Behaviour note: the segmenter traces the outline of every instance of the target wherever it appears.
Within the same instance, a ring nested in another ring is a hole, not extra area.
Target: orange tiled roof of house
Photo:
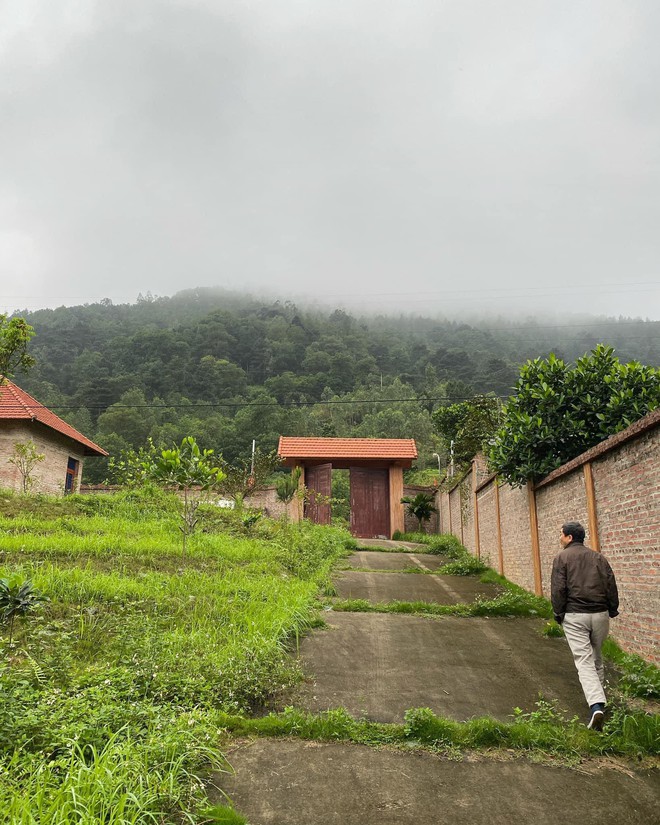
[[[0,386],[0,420],[19,420],[36,421],[68,437],[84,446],[84,455],[107,456],[107,452],[102,448],[83,435],[77,430],[12,382],[6,379]]]
[[[414,439],[347,438],[287,437],[282,435],[279,442],[278,453],[284,458],[312,459],[321,458],[354,459],[379,459],[383,460],[412,459],[417,459],[417,449]]]

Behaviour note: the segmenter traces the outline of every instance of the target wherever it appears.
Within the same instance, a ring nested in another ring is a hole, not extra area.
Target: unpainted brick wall
[[[499,552],[497,538],[497,517],[495,491],[495,486],[493,481],[477,493],[478,507],[480,558],[487,564],[501,573],[499,562]]]
[[[80,463],[75,483],[75,492],[79,491],[82,473],[83,455],[79,444],[36,422],[24,422],[2,421],[0,425],[0,486],[17,491],[22,490],[22,480],[17,468],[8,461],[13,456],[15,444],[32,441],[39,453],[44,454],[45,460],[36,464],[32,476],[34,480],[31,490],[36,493],[63,494],[65,483],[68,458],[74,458]]]
[[[449,493],[449,506],[451,517],[451,532],[462,541],[463,539],[463,529],[461,515],[461,497],[460,484]]]
[[[620,616],[611,622],[611,634],[625,650],[639,654],[650,661],[660,665],[660,427],[654,426],[631,439],[616,445],[593,458],[591,464],[593,473],[600,548],[608,559],[616,575],[621,599]],[[593,544],[588,515],[584,465],[549,479],[535,491],[539,531],[539,543],[543,594],[549,598],[552,562],[559,549],[559,530],[566,520],[579,520],[587,530],[586,544]],[[499,490],[504,576],[534,593],[534,575],[528,493],[527,488],[514,488],[503,483]],[[491,566],[497,568],[497,530],[494,506],[494,480],[479,491],[479,533],[482,557],[489,553]],[[464,525],[464,545],[474,553],[474,543],[470,542],[469,525]],[[453,522],[453,533],[460,537],[458,522]],[[447,494],[443,494],[441,504],[446,507]]]
[[[275,486],[270,486],[246,498],[244,503],[248,507],[256,509],[262,509],[267,516],[277,519],[284,515],[287,506],[278,498]],[[289,517],[293,519],[294,515],[294,511],[299,505],[298,499],[294,499],[288,506],[288,511]]]
[[[476,555],[476,543],[474,513],[473,476],[473,472],[469,471],[459,486],[461,489],[461,504],[463,535],[463,545],[474,555]]]
[[[561,526],[568,521],[578,521],[587,528],[587,536],[585,542],[589,544],[586,490],[583,468],[580,468],[560,478],[555,482],[536,491],[537,513],[538,517],[542,588],[544,597],[550,598],[550,577],[554,558],[561,547],[559,541]]]
[[[526,488],[515,488],[508,485],[501,485],[499,492],[504,571],[507,578],[531,592],[535,590],[528,499],[528,493]]]
[[[435,487],[412,485],[404,485],[403,491],[403,495],[413,497],[420,492],[434,495],[434,505],[439,511],[439,490]],[[440,532],[440,515],[439,512],[432,514],[430,521],[424,523],[425,532],[432,534],[436,534]],[[404,518],[405,532],[417,532],[419,529],[419,524],[417,519],[409,514],[404,505]]]
[[[611,633],[625,649],[640,654],[660,666],[660,427],[626,444],[622,448],[594,461],[592,466],[596,496],[601,550],[607,557],[616,575],[621,599],[620,616],[611,622]]]

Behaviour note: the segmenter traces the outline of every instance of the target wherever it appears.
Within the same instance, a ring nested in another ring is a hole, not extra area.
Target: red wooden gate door
[[[356,468],[350,468],[350,478],[351,532],[354,536],[366,538],[390,538],[389,485],[389,475],[388,470]]]
[[[305,485],[310,492],[309,500],[305,505],[305,517],[318,524],[331,524],[331,503],[318,503],[315,493],[329,500],[331,495],[332,463],[325,464],[305,468]]]

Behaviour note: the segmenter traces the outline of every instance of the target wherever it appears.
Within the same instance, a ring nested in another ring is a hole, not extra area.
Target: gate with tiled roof
[[[318,523],[330,523],[331,469],[348,469],[350,473],[351,533],[360,538],[391,538],[394,532],[404,530],[404,507],[401,503],[403,492],[403,470],[409,468],[418,455],[414,439],[321,438],[280,436],[278,452],[286,466],[302,468],[301,483],[309,491],[304,516]]]

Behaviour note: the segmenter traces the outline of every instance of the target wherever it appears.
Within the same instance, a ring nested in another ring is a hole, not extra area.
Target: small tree
[[[29,493],[33,486],[34,482],[33,472],[36,466],[45,459],[45,455],[37,452],[36,446],[31,440],[24,443],[15,443],[13,455],[7,461],[18,469],[21,479],[21,489],[24,494]]]
[[[197,522],[197,512],[200,502],[199,494],[218,487],[225,477],[224,472],[212,463],[213,450],[201,451],[194,438],[189,436],[182,440],[180,447],[162,451],[154,460],[148,462],[145,467],[145,477],[166,488],[175,490],[183,494],[182,509],[180,513],[181,523],[180,528],[183,540],[183,555],[186,555],[187,538],[194,533]]]
[[[149,469],[160,456],[160,452],[154,444],[150,437],[146,446],[142,446],[137,450],[130,448],[121,451],[117,457],[111,457],[108,464],[108,476],[105,483],[115,484],[131,488],[139,486],[148,480]]]
[[[222,492],[234,501],[237,509],[242,510],[243,502],[246,497],[264,489],[270,477],[280,465],[282,460],[275,451],[264,453],[257,446],[253,459],[240,460],[231,465],[224,464],[223,469],[225,477],[221,487]]]
[[[299,489],[299,484],[302,471],[300,467],[297,467],[289,474],[277,479],[275,487],[277,496],[285,505],[285,521],[288,521],[288,509],[290,503],[296,495]]]
[[[0,383],[7,378],[11,378],[17,369],[29,370],[35,363],[34,358],[27,354],[27,347],[34,334],[34,329],[23,318],[17,317],[10,319],[4,314],[0,314]]]
[[[14,623],[17,617],[21,617],[37,609],[42,602],[47,601],[47,597],[34,587],[30,580],[23,580],[17,577],[0,579],[0,619],[9,625],[9,646],[13,640]]]
[[[437,513],[437,509],[434,504],[434,498],[433,494],[419,492],[413,497],[408,496],[401,499],[401,503],[407,504],[407,512],[418,520],[419,528],[419,532],[425,532],[424,522],[429,521],[433,513]]]
[[[477,453],[483,451],[499,426],[500,408],[498,399],[492,396],[478,396],[472,399],[437,409],[432,415],[434,427],[443,440],[448,451],[453,440],[454,444],[454,455],[456,463],[460,466],[466,466]]]

